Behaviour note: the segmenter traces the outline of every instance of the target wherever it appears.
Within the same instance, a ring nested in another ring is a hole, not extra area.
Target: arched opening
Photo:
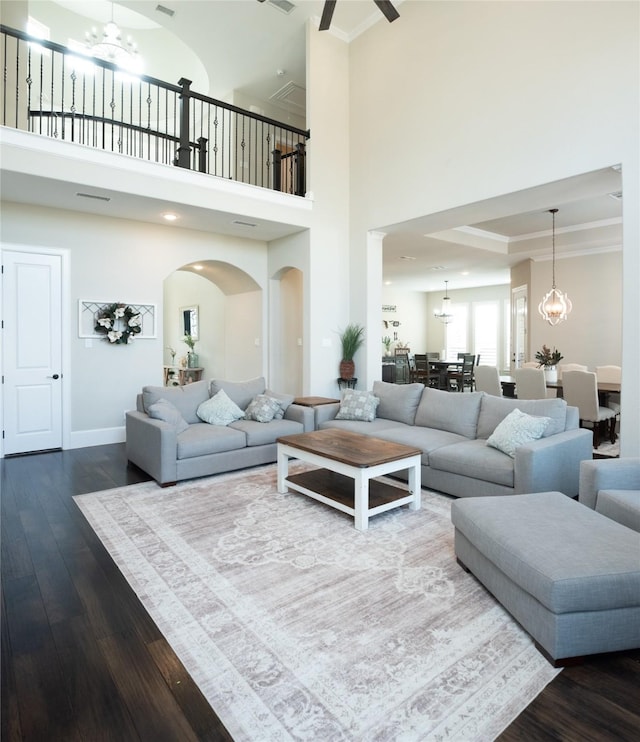
[[[244,271],[224,261],[205,260],[183,266],[168,276],[164,282],[163,322],[164,366],[186,367],[189,346],[184,342],[185,330],[185,313],[195,313],[198,331],[193,351],[198,355],[198,367],[202,369],[201,378],[247,379],[264,374],[263,341],[263,291],[256,281]]]

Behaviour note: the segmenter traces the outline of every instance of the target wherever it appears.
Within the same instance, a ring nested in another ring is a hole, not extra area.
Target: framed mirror
[[[180,331],[182,336],[186,335],[190,335],[195,339],[199,339],[199,324],[198,307],[196,304],[195,306],[180,307]]]

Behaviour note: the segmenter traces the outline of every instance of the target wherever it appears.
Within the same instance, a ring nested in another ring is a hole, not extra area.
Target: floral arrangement
[[[113,303],[104,307],[98,312],[94,328],[95,332],[104,336],[112,344],[129,344],[142,329],[142,319],[141,314],[131,307],[120,303]]]
[[[382,344],[384,345],[386,353],[389,354],[392,341],[390,337],[389,336],[385,336],[383,337],[382,338]]]
[[[543,343],[542,349],[536,352],[535,358],[538,362],[539,368],[556,366],[563,357],[563,355],[555,347],[552,351],[545,345]]]
[[[188,334],[186,334],[183,339],[184,343],[188,346],[191,352],[193,352],[195,346],[196,340],[192,335]]]

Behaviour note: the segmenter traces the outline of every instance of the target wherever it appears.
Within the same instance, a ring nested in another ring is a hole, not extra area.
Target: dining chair
[[[595,371],[598,383],[616,383],[621,384],[621,367],[616,365],[605,365],[601,366],[596,366]],[[606,406],[617,411],[619,413],[621,408],[620,405],[620,394],[616,392],[610,392],[606,394],[607,398]]]
[[[447,373],[447,385],[450,390],[456,390],[460,392],[464,391],[466,385],[473,391],[474,383],[474,377],[475,355],[469,354],[462,354],[461,363],[455,369]]]
[[[558,364],[558,377],[561,378],[563,377],[563,373],[569,371],[580,371],[584,372],[588,371],[588,366],[580,364],[572,363],[567,364]]]
[[[480,365],[476,365],[474,372],[475,386],[475,391],[482,391],[494,396],[502,396],[502,390],[499,378],[499,372],[496,366]]]
[[[514,374],[516,385],[516,395],[518,399],[546,399],[547,395],[545,375],[543,368],[532,368],[529,367],[516,369]]]
[[[609,429],[609,438],[612,444],[616,439],[616,411],[608,407],[601,406],[598,399],[597,378],[595,372],[583,371],[565,371],[562,379],[563,387],[563,396],[568,405],[579,408],[580,427],[584,427],[583,423],[590,423],[593,427],[593,445],[596,450],[600,443],[600,437],[603,430]]]
[[[412,383],[417,382],[427,384],[429,380],[429,369],[426,354],[419,354],[417,353],[413,355],[413,361],[410,367],[410,379]]]

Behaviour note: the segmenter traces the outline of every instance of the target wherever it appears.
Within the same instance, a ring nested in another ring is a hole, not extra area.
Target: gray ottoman
[[[486,587],[535,640],[537,646],[555,666],[567,665],[585,655],[640,648],[640,534],[573,500],[558,491],[532,494],[458,499],[452,503],[451,517],[455,528],[455,550],[458,561]]]

